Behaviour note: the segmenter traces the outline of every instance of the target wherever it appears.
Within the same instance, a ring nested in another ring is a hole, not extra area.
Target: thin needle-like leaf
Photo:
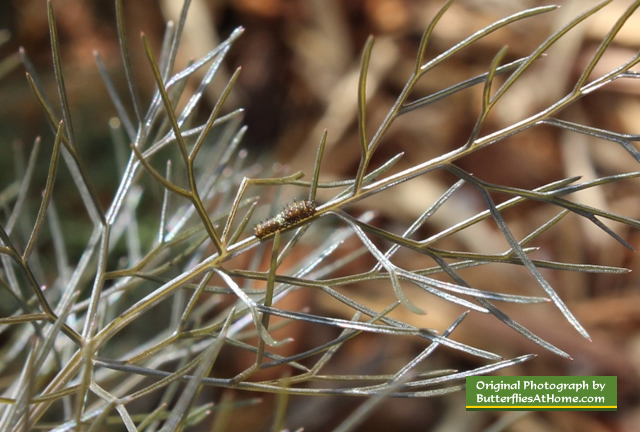
[[[141,36],[147,57],[153,73],[159,93],[175,137],[178,144],[178,148],[183,158],[185,165],[188,165],[189,159],[185,142],[176,119],[171,100],[164,85],[162,76],[159,70],[157,62],[156,62],[146,35],[142,34]]]
[[[559,127],[593,137],[600,138],[620,144],[623,148],[633,156],[636,161],[640,162],[640,153],[632,143],[635,141],[640,141],[640,135],[624,134],[617,133],[583,125],[559,119],[549,118],[540,121],[540,124],[547,124]]]
[[[45,218],[51,198],[57,170],[57,166],[61,140],[63,132],[63,122],[61,121],[55,138],[47,180],[40,208],[31,234],[23,254],[23,260],[28,261]]]
[[[462,90],[469,88],[486,80],[489,74],[488,72],[461,82],[422,98],[412,102],[405,103],[398,113],[399,116],[419,108],[436,102],[454,94]],[[497,68],[494,75],[499,75],[511,72],[516,69],[527,60],[527,58],[523,58],[504,65]]]
[[[408,238],[412,235],[424,224],[426,220],[436,212],[453,194],[457,190],[465,183],[461,180],[446,191],[443,195],[412,224],[402,235],[403,238]],[[396,243],[384,254],[389,260],[395,253],[395,252],[401,248],[401,244]],[[372,272],[379,272],[382,266],[379,261],[372,270]]]
[[[360,150],[360,166],[356,175],[354,186],[354,193],[358,192],[361,186],[362,180],[366,172],[366,163],[369,157],[368,142],[366,135],[366,88],[368,71],[374,40],[373,36],[369,36],[365,45],[362,56],[358,87],[358,119]]]
[[[182,425],[185,423],[198,394],[202,388],[202,381],[204,377],[208,375],[211,368],[216,360],[218,355],[224,344],[225,337],[230,323],[230,319],[232,315],[231,314],[219,336],[203,354],[200,360],[200,363],[194,372],[194,376],[186,387],[160,432],[171,432],[182,429]]]
[[[483,90],[481,112],[477,120],[473,130],[467,143],[469,147],[476,139],[480,133],[483,125],[491,109],[497,100],[497,97],[492,98],[491,93],[493,81],[496,75],[499,64],[507,53],[507,47],[503,47],[494,57],[492,61],[485,81]]]
[[[418,74],[424,63],[424,58],[426,53],[426,49],[428,45],[431,35],[436,26],[447,11],[451,6],[453,4],[453,0],[448,0],[438,11],[434,18],[432,19],[427,27],[423,33],[417,53],[415,68],[414,74]]]
[[[212,111],[209,118],[191,151],[188,158],[190,163],[192,164],[203,144],[204,140],[211,129],[220,112],[221,109],[239,76],[241,68],[237,68],[227,84]]]
[[[123,63],[128,86],[138,124],[141,124],[143,118],[141,104],[139,95],[134,77],[129,54],[126,31],[124,20],[123,0],[116,0],[115,4],[116,8],[116,19],[118,34],[118,38],[120,47],[120,51]]]
[[[167,80],[170,73],[174,66],[175,60],[177,56],[179,46],[182,36],[188,12],[192,0],[184,0],[177,25],[174,32],[171,46],[168,52],[165,56],[166,60],[165,69],[162,74],[163,82]]]
[[[280,344],[271,337],[263,326],[258,314],[258,305],[246,294],[239,287],[227,274],[217,269],[213,270],[219,275],[220,275],[227,285],[247,307],[251,313],[255,325],[259,332],[261,338],[269,345],[274,346]]]
[[[191,195],[188,191],[170,182],[166,179],[152,167],[139,150],[133,142],[130,146],[135,155],[147,171],[150,174],[168,190],[186,198],[190,199]]]
[[[130,141],[134,141],[136,136],[135,128],[126,110],[107,69],[103,62],[101,57],[98,51],[94,51],[94,56],[100,73],[107,88],[111,100],[126,131]]]
[[[326,129],[325,129],[321,138],[320,142],[316,156],[314,167],[314,171],[311,184],[309,196],[309,200],[315,201],[319,180],[320,174],[320,170],[325,148],[328,133]]]
[[[169,189],[164,187],[162,207],[160,218],[160,222],[158,230],[158,244],[161,244],[165,242],[166,220],[167,209],[169,200]],[[171,180],[171,160],[169,159],[166,164],[166,179],[168,183],[172,183]]]
[[[494,99],[497,100],[516,82],[524,72],[526,70],[554,44],[568,32],[580,23],[597,12],[613,0],[605,0],[575,18],[569,23],[556,32],[541,44],[536,49],[529,57],[527,61],[521,65],[517,70],[513,72],[498,90],[494,93]]]
[[[71,118],[64,78],[62,72],[62,65],[60,55],[57,30],[53,6],[50,0],[47,1],[48,13],[48,17],[54,65],[54,69],[56,77],[58,91],[60,99],[65,127],[67,132],[67,136],[73,149],[78,149],[76,141]]]
[[[595,68],[597,64],[611,44],[623,26],[640,5],[640,2],[635,1],[618,19],[603,40],[574,86],[573,92],[577,93],[587,80]],[[602,7],[610,2],[608,1],[601,3]]]
[[[41,144],[41,140],[39,136],[34,140],[34,145],[30,154],[28,163],[21,180],[20,186],[15,204],[5,226],[5,229],[7,233],[11,234],[23,211],[25,202],[27,198],[28,190],[32,181]]]
[[[55,16],[51,0],[47,0],[48,16],[48,21],[49,25],[54,69],[56,80],[66,132],[66,138],[69,142],[69,146],[73,149],[74,159],[80,174],[82,178],[82,182],[86,188],[94,210],[97,212],[101,222],[104,224],[106,220],[104,211],[97,197],[93,184],[89,181],[89,177],[84,164],[77,154],[78,148],[73,127],[64,79],[62,69],[62,65],[59,48],[59,44]],[[57,125],[53,127],[57,128]]]

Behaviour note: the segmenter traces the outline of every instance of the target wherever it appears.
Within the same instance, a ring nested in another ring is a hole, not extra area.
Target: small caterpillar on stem
[[[301,201],[295,201],[289,205],[279,214],[265,221],[258,224],[254,227],[254,233],[256,237],[261,238],[266,236],[278,230],[285,228],[314,215],[316,210],[316,205],[314,201],[310,200],[305,200]]]

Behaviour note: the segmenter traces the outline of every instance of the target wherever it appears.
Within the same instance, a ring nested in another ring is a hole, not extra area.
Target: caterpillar
[[[310,200],[305,200],[301,201],[295,201],[284,209],[277,215],[269,219],[258,224],[254,228],[254,233],[256,237],[261,238],[273,233],[278,230],[285,228],[314,215],[316,210],[316,205],[314,201]]]

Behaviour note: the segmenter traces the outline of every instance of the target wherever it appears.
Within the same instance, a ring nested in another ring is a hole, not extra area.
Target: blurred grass
[[[244,66],[231,103],[247,109],[249,157],[291,165],[305,172],[312,172],[316,145],[322,129],[330,129],[322,175],[326,180],[346,178],[358,168],[356,93],[360,50],[369,33],[377,34],[369,80],[369,117],[375,125],[389,109],[412,67],[420,34],[442,1],[344,0],[229,0],[212,2],[194,1],[183,39],[182,62],[212,49],[219,37],[241,24],[248,30],[236,44],[225,67]],[[618,375],[618,413],[529,413],[504,430],[635,430],[640,422],[640,314],[639,271],[623,275],[595,275],[570,272],[544,273],[592,335],[593,342],[582,341],[558,312],[547,307],[537,315],[515,304],[503,310],[544,339],[572,354],[574,362],[547,353],[490,317],[474,315],[458,331],[457,340],[505,355],[534,351],[539,357],[507,372],[516,375]],[[121,72],[112,1],[56,1],[66,79],[81,150],[99,194],[109,199],[117,177],[106,124],[113,111],[95,66],[92,51],[98,49],[121,87],[127,85]],[[529,188],[580,173],[584,178],[637,170],[617,146],[542,126],[481,151],[458,164],[486,181]],[[510,124],[566,92],[601,39],[629,1],[617,0],[572,33],[568,41],[556,47],[529,77],[503,101],[488,122],[493,127]],[[479,111],[482,88],[473,88],[400,119],[387,134],[378,156],[382,162],[401,150],[408,161],[424,160],[458,147],[469,136]],[[569,0],[555,14],[524,21],[490,36],[439,69],[420,83],[425,94],[485,71],[502,43],[509,43],[507,62],[529,54],[546,36],[593,2]],[[464,412],[463,394],[428,400],[391,400],[359,430],[374,431],[453,430],[476,431],[504,415],[500,413]],[[623,249],[610,238],[576,218],[538,239],[547,259],[608,265],[640,270],[639,256]],[[640,133],[640,82],[622,79],[579,101],[560,117],[624,133]],[[50,50],[45,9],[39,1],[0,4],[1,23],[9,28],[13,37],[0,51],[0,59],[23,45],[42,75],[48,96],[55,97]],[[23,71],[19,68],[0,81],[0,141],[6,149],[16,142],[28,150],[37,135],[52,136],[25,82]],[[553,2],[468,0],[455,3],[436,30],[426,56],[433,56],[468,34],[516,10]],[[413,221],[423,209],[419,204],[443,193],[446,178],[439,174],[403,184],[390,193],[381,193],[353,207],[353,213],[375,208],[380,226],[393,231],[399,221]],[[356,399],[291,397],[286,424],[310,431],[328,430],[362,402]],[[412,345],[387,347],[383,338],[369,336],[345,347],[345,370],[392,369],[418,350]],[[145,0],[128,3],[125,9],[130,40],[136,41],[142,29],[158,48],[165,19],[175,19],[173,7],[182,2]],[[639,220],[638,180],[611,184],[582,193],[577,200]],[[446,204],[426,229],[434,232],[483,209],[484,203],[469,191]],[[459,250],[500,250],[505,244],[497,231],[487,225],[485,229],[451,241],[445,246]],[[505,266],[502,273],[492,266],[489,274],[482,268],[461,272],[480,288],[500,286],[505,292],[522,270]],[[506,215],[514,233],[528,233],[548,217],[548,207],[528,205]],[[640,31],[622,33],[599,65],[608,70],[635,53],[640,45]],[[229,430],[261,430],[265,425],[253,424],[274,406],[268,403],[238,410],[248,415],[231,417]],[[442,331],[461,310],[445,302],[429,307],[430,325]],[[467,368],[477,366],[474,359],[452,350],[438,350],[433,361],[443,367]],[[352,288],[364,303],[387,305],[394,293],[373,286]],[[0,182],[9,184],[20,164],[4,156],[0,160]],[[305,334],[299,343],[311,346],[332,337],[328,328]],[[248,359],[233,357],[233,351],[224,354],[229,376],[242,370]],[[135,74],[147,74],[140,43],[132,43]],[[619,233],[638,249],[640,234],[623,227]],[[319,307],[351,318],[334,303],[323,303]],[[150,98],[153,80],[146,76],[149,87],[141,89],[144,99]],[[46,169],[41,169],[35,184],[44,185]],[[640,29],[638,13],[626,27]],[[377,355],[363,358],[363,346]],[[70,181],[64,172],[57,188]]]

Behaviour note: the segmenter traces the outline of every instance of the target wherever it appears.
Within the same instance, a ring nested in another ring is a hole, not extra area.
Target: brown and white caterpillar
[[[295,201],[289,205],[281,212],[277,215],[265,221],[258,224],[254,227],[254,233],[256,237],[261,238],[273,233],[278,230],[285,228],[314,215],[316,210],[316,205],[314,201],[310,200],[304,200],[302,201]]]

